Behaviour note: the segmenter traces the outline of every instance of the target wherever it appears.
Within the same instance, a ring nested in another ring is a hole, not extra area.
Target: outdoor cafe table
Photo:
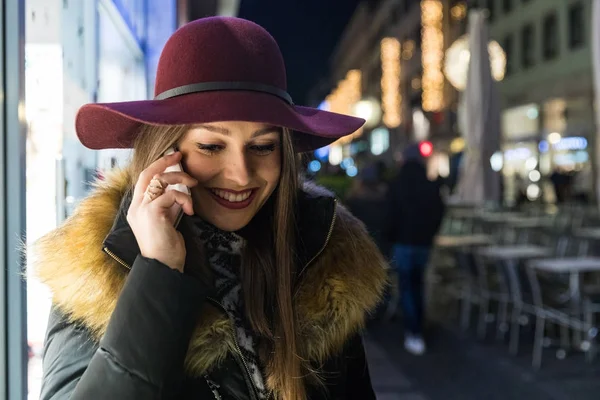
[[[477,217],[480,213],[477,209],[453,209],[448,211],[448,213],[451,217],[465,219]]]
[[[506,223],[512,227],[517,228],[525,229],[544,228],[549,228],[553,226],[554,222],[553,220],[545,217],[525,217],[523,218],[510,218],[506,220]]]
[[[545,216],[527,216],[529,215],[510,213],[512,214],[500,215],[489,215],[482,218],[483,221],[488,223],[504,225],[516,228],[541,228],[552,227],[554,223],[552,219]]]
[[[510,289],[510,294],[514,303],[518,303],[522,302],[521,286],[517,269],[519,261],[525,261],[538,258],[546,258],[552,255],[552,249],[548,247],[544,247],[532,245],[499,245],[480,248],[477,253],[483,257],[496,261],[498,265],[503,267],[507,274],[507,279],[506,283]]]
[[[435,242],[436,248],[442,251],[447,251],[454,259],[457,265],[462,266],[463,269],[468,268],[468,255],[473,247],[487,246],[493,243],[493,239],[491,236],[483,234],[471,234],[469,235],[440,235],[436,237]]]
[[[443,235],[437,236],[435,242],[436,246],[446,249],[454,249],[458,248],[475,246],[488,245],[492,243],[493,239],[491,236],[483,234],[475,234],[471,235]]]
[[[479,254],[485,257],[506,261],[511,261],[523,259],[530,259],[534,258],[547,257],[551,255],[552,249],[546,247],[531,245],[500,245],[496,246],[492,246],[481,248],[479,250]]]
[[[569,290],[572,299],[579,298],[580,294],[580,274],[587,272],[600,272],[600,257],[567,257],[569,258],[547,259],[539,259],[530,261],[528,265],[535,269],[549,273],[554,273],[559,274],[568,273],[570,278],[569,281]]]
[[[594,240],[600,240],[600,227],[589,227],[585,228],[581,228],[575,231],[575,235],[581,237]]]
[[[531,268],[548,273],[565,274],[569,274],[569,293],[573,311],[577,311],[577,305],[581,299],[581,292],[580,288],[581,282],[581,273],[592,272],[600,272],[600,257],[567,257],[569,258],[547,259],[539,259],[530,261],[527,265]],[[575,343],[580,344],[581,340],[579,334],[574,335]]]
[[[512,219],[512,220],[525,217],[525,215],[521,213],[515,212],[500,212],[498,213],[493,213],[481,214],[479,217],[482,221],[490,223],[505,223],[508,219]]]

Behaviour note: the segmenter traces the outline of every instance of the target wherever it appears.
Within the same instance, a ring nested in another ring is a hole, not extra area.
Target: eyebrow
[[[196,129],[201,129],[206,130],[210,132],[217,133],[228,136],[232,133],[226,128],[218,126],[212,125],[201,124],[193,126]],[[279,132],[280,128],[273,126],[268,126],[270,127],[263,128],[253,133],[251,137],[253,138],[275,132]]]

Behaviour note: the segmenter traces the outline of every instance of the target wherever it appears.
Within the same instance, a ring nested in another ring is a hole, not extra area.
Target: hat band
[[[265,93],[274,95],[282,99],[290,105],[294,104],[291,97],[286,91],[274,86],[250,82],[205,82],[203,83],[199,83],[184,85],[167,90],[155,96],[154,100],[161,100],[192,93],[212,91],[234,90],[239,91],[252,91]]]

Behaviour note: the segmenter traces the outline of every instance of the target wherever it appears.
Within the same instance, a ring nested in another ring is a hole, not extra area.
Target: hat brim
[[[164,100],[153,100],[107,103],[96,103],[84,105],[77,113],[75,124],[77,135],[84,146],[94,150],[113,148],[132,148],[141,124],[160,125],[173,125],[194,124],[224,121],[245,121],[266,123],[288,128],[294,131],[294,142],[296,151],[301,152],[311,151],[330,144],[338,139],[359,129],[365,123],[363,119],[308,107],[290,105],[273,95],[257,92],[227,91],[215,91],[189,94]]]

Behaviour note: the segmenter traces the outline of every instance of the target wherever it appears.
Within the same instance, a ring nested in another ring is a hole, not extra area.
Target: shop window
[[[536,135],[539,130],[539,109],[538,105],[534,103],[530,103],[505,110],[502,114],[502,122],[501,126],[502,132],[502,137],[508,141],[523,140]]]
[[[521,62],[522,66],[526,69],[531,67],[534,63],[535,46],[534,39],[534,28],[533,24],[528,24],[522,28],[521,33]]]
[[[370,147],[372,155],[380,155],[389,149],[389,131],[385,128],[381,127],[373,130],[370,137]]]
[[[548,60],[555,59],[559,52],[558,29],[558,24],[557,15],[554,13],[548,15],[544,18],[543,25],[543,59]]]
[[[506,55],[506,59],[505,76],[511,75],[514,71],[514,43],[513,34],[509,34],[504,38],[502,46],[504,50]]]
[[[577,2],[569,7],[568,15],[569,21],[569,47],[572,49],[576,49],[581,47],[585,42],[585,34],[584,15],[583,2]]]
[[[546,101],[543,106],[543,128],[549,132],[556,132],[561,133],[566,130],[566,111],[567,103],[565,99],[557,98]]]

